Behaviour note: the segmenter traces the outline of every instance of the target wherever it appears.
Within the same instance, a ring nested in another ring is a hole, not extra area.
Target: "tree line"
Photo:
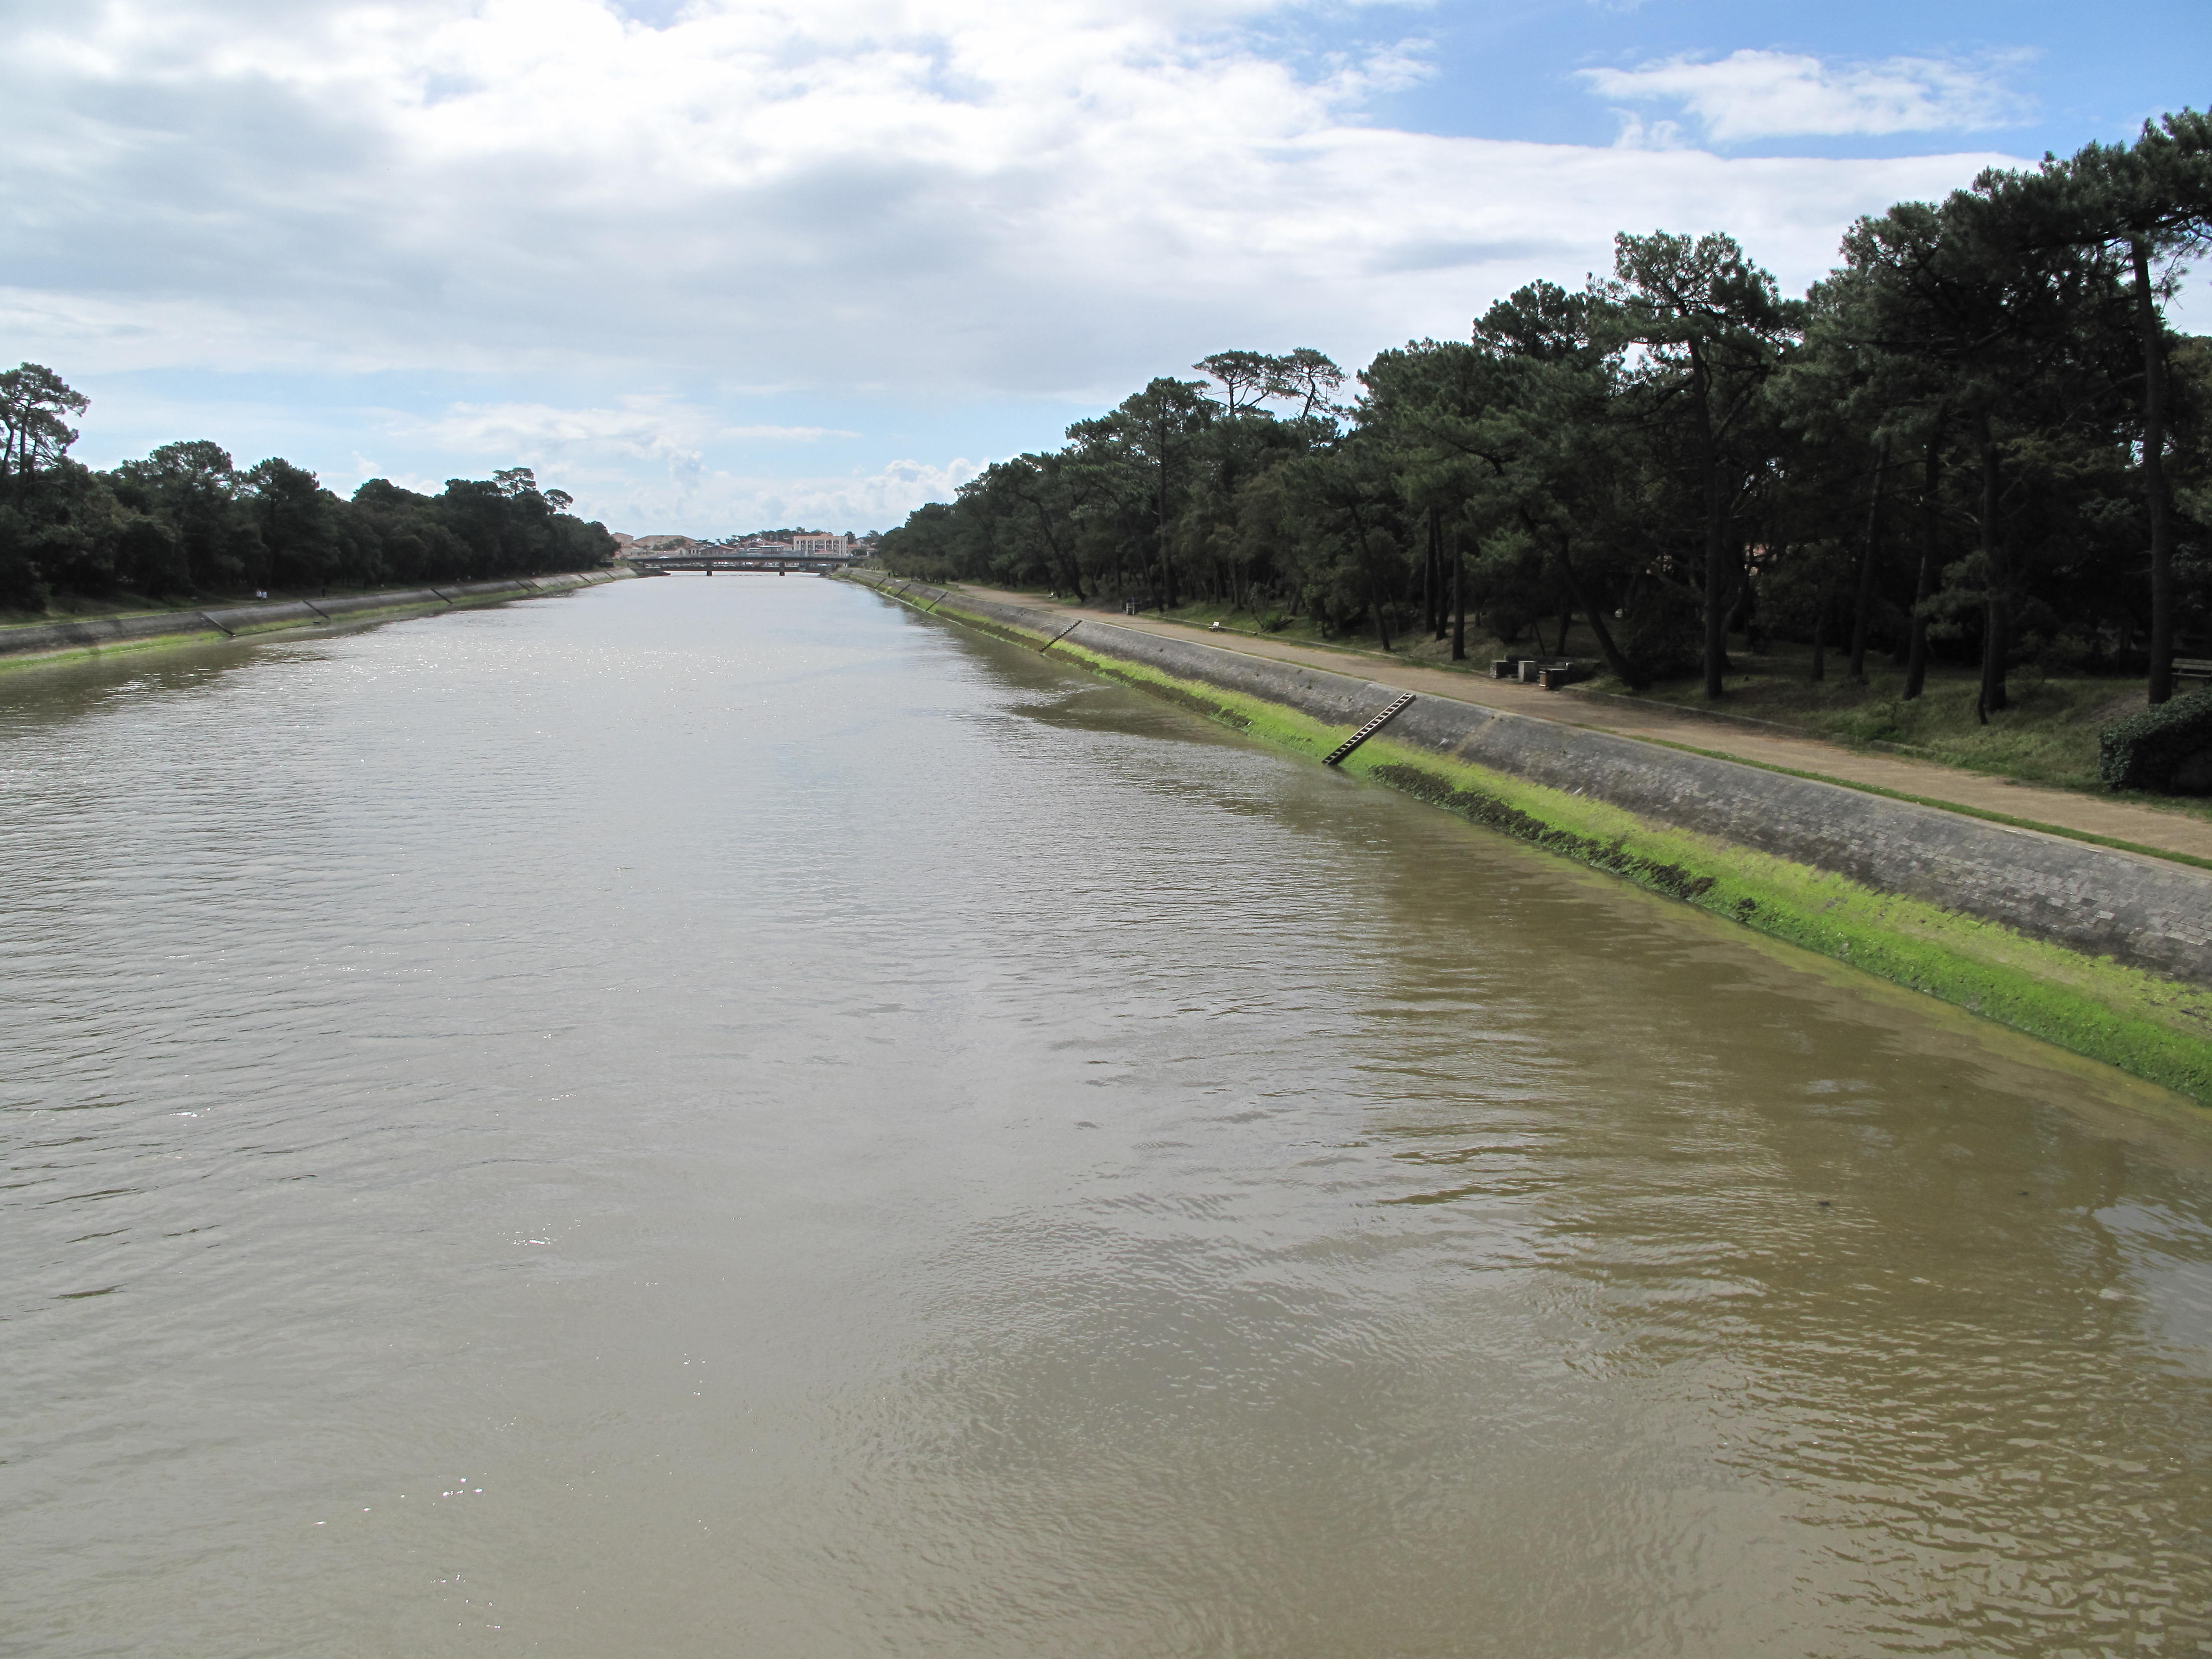
[[[1833,653],[1863,679],[1870,653],[1888,653],[1916,698],[1935,660],[1978,669],[1982,717],[2008,706],[2008,674],[2030,662],[2143,673],[2153,704],[2169,697],[2176,647],[2212,642],[2212,340],[2176,334],[2165,319],[2182,266],[2212,230],[2212,118],[2189,110],[2147,125],[2133,143],[2095,144],[2028,171],[1990,170],[1941,203],[1904,203],[1850,227],[1832,272],[1792,298],[1727,234],[1620,234],[1612,272],[1574,290],[1539,281],[1490,306],[1464,341],[1419,340],[1376,356],[1344,403],[1347,376],[1320,352],[1221,352],[1194,365],[1203,380],[1156,379],[1107,414],[1069,427],[1063,447],[1003,460],[884,538],[884,557],[901,574],[1129,597],[1172,608],[1197,600],[1316,620],[1327,631],[1419,629],[1464,656],[1468,614],[1501,641],[1560,642],[1581,617],[1611,672],[1633,689],[1692,674],[1720,697],[1733,637],[1808,642],[1816,676]]]
[[[346,499],[323,487],[313,472],[275,457],[241,470],[221,446],[205,440],[173,442],[101,472],[69,458],[88,399],[43,365],[27,363],[0,374],[0,606],[40,611],[57,596],[174,599],[205,594],[483,580],[594,568],[613,556],[617,545],[604,526],[571,515],[572,497],[558,489],[540,489],[531,468],[508,468],[485,480],[453,479],[434,496],[372,478]]]

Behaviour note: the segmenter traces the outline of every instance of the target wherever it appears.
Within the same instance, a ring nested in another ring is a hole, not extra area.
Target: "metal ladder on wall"
[[[1414,694],[1406,693],[1400,696],[1382,710],[1358,728],[1323,760],[1324,766],[1334,767],[1375,734],[1415,700]]]

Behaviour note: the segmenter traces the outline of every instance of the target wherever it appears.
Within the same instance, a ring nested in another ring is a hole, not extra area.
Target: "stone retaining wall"
[[[172,639],[230,636],[284,629],[325,625],[331,622],[412,609],[436,609],[464,602],[480,603],[566,592],[616,579],[623,573],[596,571],[535,578],[355,594],[304,601],[280,601],[112,617],[88,617],[0,629],[0,659],[117,648]]]

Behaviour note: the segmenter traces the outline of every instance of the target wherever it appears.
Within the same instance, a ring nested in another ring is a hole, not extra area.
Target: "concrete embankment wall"
[[[1540,719],[1425,696],[1348,759],[1346,768],[1544,847],[1952,1002],[2212,1103],[2212,872]],[[1237,728],[1318,757],[1398,694],[1380,684],[1085,618],[1050,650],[1104,675],[1170,696]],[[854,573],[892,598],[1036,647],[1069,628],[1067,614],[1000,605],[948,590]]]
[[[349,595],[306,601],[279,601],[112,617],[89,617],[0,629],[0,663],[229,637],[477,605],[565,592],[617,579],[628,572],[595,571],[550,576]]]

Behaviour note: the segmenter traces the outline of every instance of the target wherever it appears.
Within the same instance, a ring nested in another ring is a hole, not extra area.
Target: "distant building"
[[[636,537],[617,533],[616,539],[623,554],[641,557],[676,556],[684,557],[722,554],[763,558],[806,559],[855,557],[866,550],[861,540],[849,534],[798,532],[787,536],[757,532],[705,541],[678,534],[657,534]]]

